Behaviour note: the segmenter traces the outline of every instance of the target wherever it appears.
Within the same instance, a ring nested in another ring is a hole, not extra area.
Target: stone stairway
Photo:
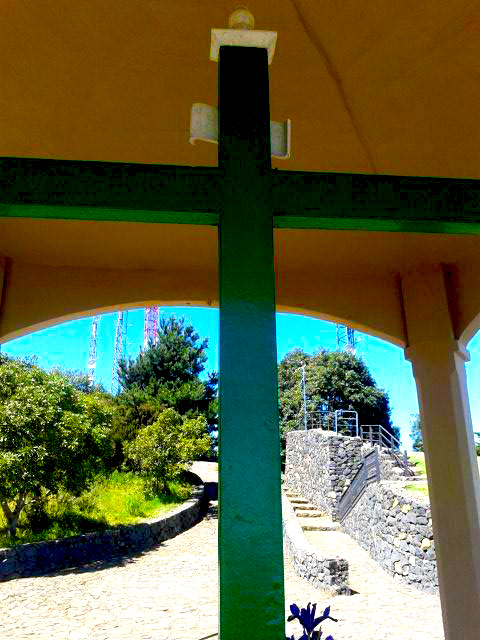
[[[335,531],[339,530],[340,526],[338,522],[333,522],[327,514],[321,511],[314,505],[291,490],[287,489],[285,493],[289,500],[295,512],[298,522],[304,531]]]
[[[408,478],[408,482],[427,482],[427,476],[425,475],[417,475]]]
[[[401,464],[402,460],[401,454],[384,447],[379,447],[378,449],[379,457],[381,480],[398,481],[411,480],[415,481],[416,476],[415,467],[410,462],[407,469]],[[373,449],[371,443],[365,443],[362,449],[363,456]]]

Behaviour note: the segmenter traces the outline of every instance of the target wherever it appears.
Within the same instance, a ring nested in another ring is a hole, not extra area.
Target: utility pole
[[[306,379],[305,364],[303,364],[301,368],[302,368],[302,389],[303,397],[304,419],[304,429],[307,430],[307,416],[306,395]]]

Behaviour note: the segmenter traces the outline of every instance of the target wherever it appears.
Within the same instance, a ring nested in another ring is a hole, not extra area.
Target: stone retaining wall
[[[322,558],[316,549],[305,537],[303,531],[287,498],[283,495],[282,502],[284,538],[295,572],[312,583],[316,587],[325,590],[333,594],[342,594],[347,595],[351,593],[348,584],[348,561],[338,558]]]
[[[341,435],[331,432],[318,429],[290,431],[286,438],[286,460],[285,475],[287,486],[309,500],[325,512],[333,519],[337,520],[337,507],[340,499],[360,467],[363,459],[374,447],[360,438]],[[380,476],[382,480],[397,480],[403,477],[403,470],[398,467],[387,451],[380,449],[379,456]]]
[[[430,505],[418,499],[410,492],[399,487],[397,483],[381,482],[369,485],[365,492],[342,523],[344,530],[366,549],[375,560],[390,573],[400,579],[429,592],[435,592],[438,588],[438,584]]]
[[[430,508],[428,503],[401,488],[408,481],[386,450],[380,450],[379,460],[381,482],[373,483],[366,488],[365,492],[342,523],[344,530],[369,552],[378,563],[396,577],[429,592],[437,591],[438,584]],[[336,519],[338,502],[360,466],[363,458],[373,447],[359,439],[320,430],[288,432],[285,477],[287,486]]]
[[[16,578],[42,575],[57,570],[76,567],[94,562],[132,556],[146,550],[163,541],[173,537],[182,531],[191,527],[200,520],[207,504],[203,485],[194,488],[191,498],[161,519],[154,519],[134,525],[119,526],[111,530],[96,532],[55,540],[19,545],[15,547],[0,549],[0,581]]]
[[[310,501],[335,519],[338,502],[341,496],[362,464],[362,440],[358,438],[339,436],[332,432],[323,431],[318,428],[306,431],[293,431],[287,434],[286,443],[286,458],[285,477],[287,486]]]

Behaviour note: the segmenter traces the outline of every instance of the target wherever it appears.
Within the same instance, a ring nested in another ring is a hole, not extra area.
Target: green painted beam
[[[219,163],[225,174],[223,189],[224,204],[219,227],[220,344],[219,517],[220,640],[243,640],[248,637],[266,640],[284,640],[284,604],[280,469],[280,448],[277,389],[273,223],[270,183],[270,157],[268,63],[266,49],[221,46],[219,66],[220,137]]]
[[[279,228],[346,229],[373,231],[424,232],[433,233],[480,233],[480,180],[440,178],[422,178],[397,176],[275,171],[271,174],[275,216],[275,226]]]
[[[0,217],[13,217],[88,220],[116,220],[121,221],[216,225],[221,207],[223,170],[215,168],[14,158],[0,158]],[[265,170],[271,179],[275,227],[286,229],[320,229],[475,234],[480,233],[480,180],[410,177]]]
[[[280,229],[287,229],[343,230],[373,232],[432,233],[470,235],[480,235],[480,222],[445,222],[417,220],[370,218],[357,218],[346,216],[329,217],[313,216],[282,216],[274,216],[274,227]]]
[[[206,225],[217,226],[219,222],[219,213],[206,211],[159,211],[120,209],[101,207],[78,207],[39,205],[0,205],[0,218],[48,219],[67,220],[135,222],[152,223]],[[293,229],[344,230],[425,233],[460,234],[480,235],[480,221],[462,222],[450,221],[446,222],[406,218],[359,218],[343,215],[337,211],[335,216],[322,217],[321,213],[306,215],[273,215],[273,227],[281,229]]]
[[[222,175],[217,168],[152,165],[144,164],[55,160],[24,158],[0,158],[0,205],[37,205],[57,207],[85,207],[87,219],[99,219],[94,209],[125,209],[132,212],[140,210],[146,211],[216,213],[220,212],[219,188]],[[72,211],[72,218],[77,219],[78,212]],[[125,219],[125,215],[118,212],[118,219]],[[61,218],[65,218],[65,210],[61,210]]]
[[[59,206],[41,205],[0,205],[0,218],[54,219],[60,220],[107,221],[177,224],[209,225],[214,226],[218,225],[219,217],[218,212],[200,211],[156,211],[137,209],[119,209],[100,207]]]

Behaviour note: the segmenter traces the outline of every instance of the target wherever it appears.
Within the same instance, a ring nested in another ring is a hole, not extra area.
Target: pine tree
[[[204,380],[200,376],[204,373],[207,356],[208,339],[201,340],[194,327],[182,318],[171,317],[161,318],[156,342],[151,341],[146,349],[140,352],[136,359],[120,360],[118,370],[118,379],[122,390],[117,398],[118,404],[114,431],[119,461],[124,458],[120,451],[122,442],[133,440],[140,429],[153,423],[165,409],[174,409],[180,416],[191,418],[204,415],[210,433],[215,431],[217,423],[217,375],[211,372]]]

